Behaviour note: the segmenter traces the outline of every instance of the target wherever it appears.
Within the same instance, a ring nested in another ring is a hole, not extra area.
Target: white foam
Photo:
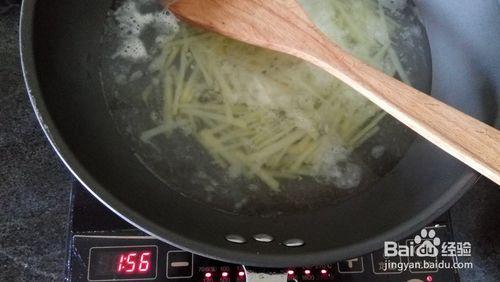
[[[148,60],[149,56],[143,41],[136,37],[129,37],[123,41],[123,43],[117,51],[112,57],[114,59],[119,57],[125,59],[137,62]]]
[[[320,176],[319,181],[326,181],[326,183],[333,183],[337,187],[343,189],[350,189],[356,187],[360,184],[362,177],[362,170],[360,166],[354,163],[348,161],[349,152],[342,146],[338,144],[332,144],[330,149],[326,152],[323,153],[321,160],[321,165],[316,173]]]
[[[119,23],[121,37],[126,37],[137,36],[141,34],[145,28],[147,26],[153,22],[155,18],[153,14],[141,14],[138,9],[136,1],[128,1],[118,8],[114,14],[115,18]]]
[[[114,59],[119,58],[134,62],[143,62],[151,59],[151,55],[156,49],[158,44],[165,42],[168,38],[168,36],[173,34],[179,30],[177,18],[168,12],[163,10],[159,10],[148,13],[141,13],[140,9],[141,5],[151,5],[154,0],[142,0],[140,1],[128,0],[121,5],[113,14],[114,18],[118,23],[119,30],[118,33],[119,37],[124,41],[112,57]],[[147,28],[152,28],[156,36],[154,44],[149,51],[141,38]]]

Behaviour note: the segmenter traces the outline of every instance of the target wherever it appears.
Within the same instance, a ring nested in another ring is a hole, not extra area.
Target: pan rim
[[[28,95],[38,121],[46,136],[57,155],[72,174],[86,189],[104,205],[126,221],[139,229],[160,239],[176,247],[210,258],[235,263],[261,267],[278,267],[303,266],[304,262],[311,264],[329,263],[350,257],[363,255],[379,248],[384,241],[407,236],[418,230],[450,208],[462,195],[466,193],[479,178],[479,174],[471,170],[455,182],[435,203],[397,227],[366,240],[340,248],[308,253],[289,255],[268,255],[252,253],[246,253],[216,246],[184,237],[155,223],[133,210],[115,197],[96,181],[65,143],[60,133],[56,128],[43,100],[37,75],[33,49],[33,31],[32,27],[35,15],[36,0],[23,2],[21,7],[19,41],[22,70]]]

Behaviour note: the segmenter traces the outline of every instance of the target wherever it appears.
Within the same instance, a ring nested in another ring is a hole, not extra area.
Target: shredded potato
[[[233,40],[182,25],[173,39],[165,43],[161,56],[150,67],[161,66],[160,84],[163,94],[163,115],[162,124],[142,134],[142,140],[147,142],[156,135],[165,134],[170,139],[174,130],[179,129],[193,136],[210,154],[219,166],[226,169],[231,177],[257,177],[275,191],[279,191],[280,179],[294,179],[306,176],[325,179],[342,188],[350,188],[359,184],[361,171],[359,167],[351,163],[340,168],[339,162],[348,160],[349,154],[378,131],[377,125],[386,113],[366,99],[327,73],[296,58],[240,43]],[[384,15],[384,10],[376,0],[349,1],[327,0],[317,1],[303,0],[304,7],[321,30],[330,38],[366,62],[390,75],[397,75],[408,84],[408,79],[391,44],[389,34],[395,30],[397,23]],[[151,87],[142,96],[147,100]]]

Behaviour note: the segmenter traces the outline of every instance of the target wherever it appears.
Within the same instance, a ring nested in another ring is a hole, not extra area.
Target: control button
[[[378,251],[371,253],[372,269],[374,274],[398,274],[403,273],[398,268],[401,264],[402,260],[400,256],[392,257],[384,257],[384,250],[378,250]]]
[[[241,266],[237,266],[237,280],[235,281],[239,282],[243,282],[246,281],[246,275],[243,267]]]
[[[364,272],[364,268],[363,257],[355,257],[357,258],[353,258],[342,261],[337,263],[337,265],[339,273],[360,273]]]
[[[438,267],[437,269],[438,261],[438,256],[434,257],[428,256],[420,257],[416,255],[407,257],[409,264],[409,271],[412,273],[433,273],[438,272]],[[413,245],[416,250],[420,246],[424,245],[424,244],[429,241],[425,241],[420,244],[416,244],[413,239],[408,239],[410,240],[406,240],[406,245],[409,246]]]
[[[167,278],[172,279],[188,278],[192,278],[193,274],[193,254],[185,251],[177,250],[167,252]]]
[[[228,271],[222,271],[221,273],[220,280],[218,281],[223,282],[230,282],[230,278],[229,273]]]

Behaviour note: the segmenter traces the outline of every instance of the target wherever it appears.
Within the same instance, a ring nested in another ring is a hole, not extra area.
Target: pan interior
[[[111,38],[103,37],[102,30],[116,9],[118,4],[110,0],[38,0],[23,2],[21,47],[25,77],[37,115],[53,144],[64,161],[85,185],[109,207],[144,230],[174,245],[201,255],[241,264],[272,267],[283,267],[327,263],[367,253],[381,247],[383,241],[400,239],[417,230],[446,210],[464,193],[477,176],[473,171],[421,138],[417,138],[392,170],[361,193],[352,192],[348,200],[341,199],[322,208],[298,208],[302,213],[294,212],[289,208],[287,214],[274,217],[246,216],[242,210],[240,214],[213,209],[213,204],[206,205],[203,197],[181,196],[182,187],[170,187],[153,175],[134,155],[141,156],[141,148],[135,146],[116,117],[119,109],[141,112],[131,105],[113,103],[113,94],[101,92],[122,89],[124,94],[137,95],[135,90],[127,92],[124,86],[118,87],[107,63],[112,63],[103,51],[104,46],[117,47],[119,42],[114,45],[106,45]],[[499,41],[498,16],[499,7],[496,0],[486,1],[453,0],[423,1],[415,1],[424,20],[432,51],[432,92],[434,96],[486,122],[493,122],[497,116],[498,95],[491,84],[498,85],[498,53]],[[280,243],[292,238],[304,239],[305,245],[299,248],[287,248]],[[270,233],[275,239],[272,243],[264,244],[251,239],[255,234]],[[225,240],[226,234],[239,234],[248,240],[246,244],[233,244]],[[127,86],[143,90],[139,80]],[[412,48],[396,48],[401,52],[413,53]],[[428,78],[427,73],[422,72],[424,81]],[[114,120],[110,118],[109,111],[115,114]],[[408,1],[384,1],[403,3]],[[394,136],[395,142],[401,142]]]
[[[380,131],[354,150],[347,161],[361,167],[361,179],[358,185],[345,190],[332,183],[319,181],[311,177],[281,181],[282,192],[277,193],[267,188],[265,184],[253,178],[229,177],[227,171],[215,164],[211,155],[192,137],[178,130],[168,137],[161,134],[144,143],[143,133],[158,126],[162,113],[163,91],[153,91],[149,94],[156,103],[144,103],[144,90],[158,82],[159,73],[151,70],[151,64],[160,57],[162,45],[169,44],[178,24],[168,12],[162,12],[161,7],[150,1],[129,1],[115,1],[109,11],[101,43],[101,55],[100,74],[105,101],[116,127],[137,159],[153,174],[165,184],[165,189],[172,189],[184,196],[200,203],[204,203],[215,209],[234,214],[268,216],[299,213],[335,205],[372,187],[396,166],[415,139],[415,134],[390,116],[384,117],[380,123]],[[402,7],[380,6],[389,19],[398,23],[400,29],[391,35],[391,40],[412,84],[423,91],[429,92],[431,75],[429,49],[424,29],[418,18],[412,5]]]

